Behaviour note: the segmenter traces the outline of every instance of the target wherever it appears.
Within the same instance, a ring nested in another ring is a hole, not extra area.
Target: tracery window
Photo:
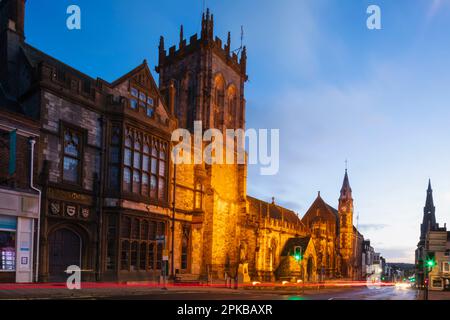
[[[161,270],[162,262],[162,256],[165,243],[166,231],[166,223],[162,221],[156,221],[149,219],[125,216],[122,218],[121,233],[121,270],[126,271],[144,271]]]
[[[167,202],[168,154],[168,143],[161,140],[155,137],[141,133],[129,127],[126,132],[124,152],[124,159],[123,164],[124,168],[123,183],[123,191],[141,195],[160,202]]]
[[[81,180],[82,156],[82,136],[81,132],[68,128],[64,128],[63,145],[63,171],[62,173],[63,181],[75,184],[79,184]]]

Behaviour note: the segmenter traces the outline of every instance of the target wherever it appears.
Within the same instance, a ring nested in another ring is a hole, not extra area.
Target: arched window
[[[225,92],[225,82],[222,76],[221,75],[217,75],[215,79],[214,88],[214,102],[215,106],[214,125],[217,128],[223,124],[224,120],[223,116],[224,114]]]

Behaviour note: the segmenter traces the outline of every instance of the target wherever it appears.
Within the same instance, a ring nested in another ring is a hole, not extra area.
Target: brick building
[[[39,251],[38,273],[40,281],[58,281],[64,279],[66,268],[71,265],[81,266],[84,280],[159,280],[161,275],[168,274],[180,281],[185,279],[206,280],[236,277],[240,265],[248,264],[250,278],[257,280],[272,280],[283,275],[289,254],[296,243],[305,244],[304,272],[307,280],[316,281],[319,274],[330,278],[339,275],[350,277],[354,272],[356,230],[353,226],[353,200],[346,172],[337,211],[318,198],[302,220],[291,210],[247,196],[247,168],[245,164],[185,164],[174,166],[170,156],[172,132],[179,127],[193,132],[196,121],[201,121],[203,129],[245,129],[245,92],[247,56],[245,47],[240,48],[239,55],[231,51],[230,34],[225,43],[214,35],[214,18],[208,10],[202,17],[201,34],[192,36],[187,43],[181,26],[179,44],[166,50],[163,36],[159,43],[158,86],[154,80],[146,61],[112,83],[99,78],[92,78],[27,44],[24,35],[25,0],[7,0],[0,2],[1,34],[0,81],[5,97],[20,105],[21,115],[32,119],[40,138],[36,153],[36,167],[42,192],[39,243],[35,251]]]

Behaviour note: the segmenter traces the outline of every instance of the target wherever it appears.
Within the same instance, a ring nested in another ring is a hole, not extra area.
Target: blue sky
[[[450,40],[450,0],[274,0],[207,0],[207,5],[215,13],[216,34],[225,40],[227,31],[232,31],[232,47],[239,47],[241,24],[245,31],[244,41],[248,48],[248,71],[250,80],[246,88],[247,110],[247,128],[280,128],[281,153],[279,174],[271,177],[261,176],[257,167],[249,168],[248,193],[268,201],[274,195],[276,202],[293,209],[303,215],[320,190],[323,198],[331,205],[336,207],[344,172],[344,160],[349,159],[349,173],[355,201],[355,212],[360,213],[359,226],[366,238],[390,261],[412,262],[418,238],[428,178],[432,178],[438,223],[450,222],[450,108]],[[112,81],[147,59],[152,66],[156,65],[159,35],[165,35],[167,45],[178,44],[180,23],[187,37],[199,31],[203,1],[103,0],[28,0],[27,5],[26,36],[29,43],[90,75]],[[70,31],[65,27],[66,9],[71,4],[78,4],[82,11],[82,31]],[[371,4],[380,5],[382,15],[382,30],[371,31],[366,28],[366,9]]]

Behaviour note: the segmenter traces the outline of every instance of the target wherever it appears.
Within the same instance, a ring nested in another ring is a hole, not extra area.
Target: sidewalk
[[[428,296],[428,300],[450,300],[450,291],[429,291]],[[422,290],[419,294],[420,300],[423,300],[424,298],[424,293],[426,293]]]

